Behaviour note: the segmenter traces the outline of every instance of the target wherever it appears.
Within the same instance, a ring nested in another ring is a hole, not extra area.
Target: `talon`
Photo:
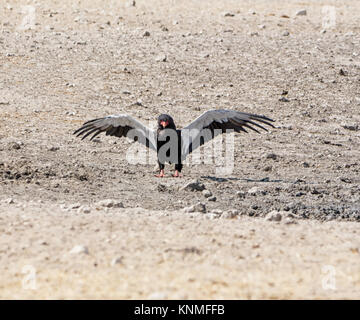
[[[179,177],[179,178],[183,176],[176,170],[174,174],[171,176],[175,177]]]
[[[164,170],[160,170],[160,173],[155,175],[155,177],[160,177],[158,178],[166,177],[165,173],[164,175]]]

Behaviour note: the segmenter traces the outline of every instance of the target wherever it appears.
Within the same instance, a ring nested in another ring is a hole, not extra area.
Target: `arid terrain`
[[[156,0],[118,1],[82,0],[4,1],[0,6],[0,299],[313,299],[360,299],[360,2],[356,0],[342,1],[288,1],[282,0],[234,1]],[[209,109],[230,109],[264,115],[274,119],[275,128],[263,133],[235,134],[234,139],[234,168],[229,174],[219,174],[215,156],[206,164],[187,163],[180,179],[170,177],[174,166],[166,165],[167,178],[155,178],[156,154],[150,153],[147,163],[129,163],[129,151],[135,145],[126,139],[100,135],[93,141],[77,139],[72,133],[85,121],[113,114],[127,113],[153,128],[160,113],[170,113],[180,129]],[[191,190],[191,183],[202,190]]]

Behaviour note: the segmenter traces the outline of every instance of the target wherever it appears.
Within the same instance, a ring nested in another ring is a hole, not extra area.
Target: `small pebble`
[[[19,150],[21,148],[20,144],[16,142],[13,142],[9,144],[9,150]]]
[[[117,257],[113,258],[111,262],[111,266],[114,266],[118,264],[123,264],[123,257]]]
[[[349,73],[345,70],[341,68],[339,71],[339,74],[342,76],[347,76],[348,74]]]
[[[270,159],[275,160],[277,159],[277,155],[274,153],[270,153],[266,155],[266,159]]]
[[[190,207],[185,207],[183,210],[187,213],[191,213],[195,212],[195,207],[193,206],[188,206]]]
[[[70,254],[89,254],[89,251],[87,247],[82,245],[78,245],[74,246],[70,252]]]
[[[360,130],[360,126],[357,124],[346,124],[342,125],[343,128],[351,131],[358,131]]]
[[[82,206],[78,209],[78,213],[82,213],[87,214],[91,212],[91,209],[87,206]]]
[[[136,5],[136,1],[135,0],[131,0],[127,2],[126,2],[125,6],[128,7],[135,7]]]
[[[182,190],[197,191],[201,191],[205,190],[205,185],[198,180],[194,180],[188,183],[180,189]]]
[[[286,217],[284,220],[284,224],[288,225],[291,224],[297,224],[297,222],[293,219],[290,217]]]
[[[195,212],[199,212],[204,213],[206,212],[206,208],[205,204],[204,204],[200,202],[198,203],[194,206],[194,208]]]
[[[233,211],[226,211],[228,212],[224,212],[221,216],[221,219],[232,219],[236,217],[237,216],[239,215],[237,214]]]
[[[307,10],[303,9],[301,10],[300,10],[296,12],[296,16],[306,16],[307,14]]]
[[[221,14],[225,17],[233,17],[236,15],[234,13],[230,12],[224,12]]]
[[[278,222],[281,221],[282,217],[282,214],[278,211],[275,210],[271,211],[271,212],[267,214],[266,219],[268,221],[274,221]]]
[[[207,198],[208,198],[212,196],[212,192],[208,190],[203,190],[202,193],[206,199]]]
[[[236,194],[239,198],[245,198],[246,196],[246,192],[241,191],[237,191]]]
[[[156,55],[155,61],[158,62],[166,62],[167,60],[167,56],[165,54],[161,54],[157,56]]]
[[[290,100],[285,97],[282,97],[278,99],[280,100],[278,101],[283,102],[290,102]]]
[[[81,207],[81,204],[80,203],[77,203],[69,205],[69,208],[72,209],[77,209]]]
[[[98,202],[96,204],[97,207],[116,208],[124,208],[124,206],[122,202],[117,200],[110,199],[106,199]]]
[[[254,187],[248,190],[248,194],[253,195],[257,194],[260,190],[259,189],[258,187]]]

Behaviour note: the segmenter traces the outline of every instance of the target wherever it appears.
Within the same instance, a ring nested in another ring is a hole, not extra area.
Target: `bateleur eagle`
[[[229,132],[247,132],[247,128],[259,133],[259,129],[268,130],[262,125],[267,125],[273,128],[273,120],[265,116],[241,112],[233,110],[210,110],[205,112],[183,129],[177,129],[172,117],[166,114],[161,114],[158,118],[158,126],[156,130],[150,129],[132,117],[126,114],[112,115],[101,118],[91,120],[84,123],[83,126],[74,132],[83,139],[91,135],[90,141],[104,131],[107,135],[119,137],[127,137],[132,140],[137,141],[149,148],[157,152],[159,168],[160,173],[155,176],[160,177],[165,177],[164,168],[166,162],[175,164],[175,172],[174,177],[179,177],[182,169],[182,161],[193,151],[218,135]]]

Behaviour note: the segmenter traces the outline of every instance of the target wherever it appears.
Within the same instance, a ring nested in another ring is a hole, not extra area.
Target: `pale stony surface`
[[[90,0],[6,1],[0,3],[0,249],[0,298],[149,298],[186,299],[229,298],[360,298],[360,263],[358,228],[360,217],[360,49],[359,1],[247,1],[139,0],[135,2]],[[167,179],[154,178],[155,154],[149,153],[149,163],[129,163],[129,151],[135,146],[126,140],[100,135],[93,142],[77,140],[72,134],[84,121],[112,114],[129,113],[151,127],[160,113],[170,113],[180,129],[207,109],[226,108],[266,115],[276,120],[274,129],[260,135],[253,133],[235,135],[234,170],[226,175],[219,173],[222,166],[215,157],[207,164],[185,164],[182,179],[170,178],[174,166],[166,166]],[[336,9],[336,26],[324,26],[323,5],[332,6]],[[36,269],[37,290],[24,288],[27,265]],[[336,271],[336,289],[323,289],[329,265]],[[281,213],[281,221],[266,221],[267,214],[274,211]],[[88,249],[88,254],[69,254],[78,245]],[[295,15],[301,10],[306,10],[306,16]],[[204,211],[196,204],[206,202]],[[195,181],[197,188],[185,187]]]
[[[61,299],[81,298],[100,299],[164,299],[247,299],[360,298],[360,240],[358,222],[321,222],[314,220],[299,220],[294,224],[268,222],[264,219],[237,215],[229,213],[201,213],[191,217],[181,211],[156,211],[139,208],[135,209],[115,208],[110,213],[103,210],[93,210],[87,215],[63,211],[51,203],[30,202],[25,204],[16,201],[17,205],[0,204],[0,227],[2,235],[0,239],[1,260],[0,269],[0,298]],[[31,290],[24,287],[24,280],[27,274],[23,272],[25,266],[31,266],[35,272],[36,289]],[[334,270],[335,289],[325,286],[333,284],[328,278]]]

